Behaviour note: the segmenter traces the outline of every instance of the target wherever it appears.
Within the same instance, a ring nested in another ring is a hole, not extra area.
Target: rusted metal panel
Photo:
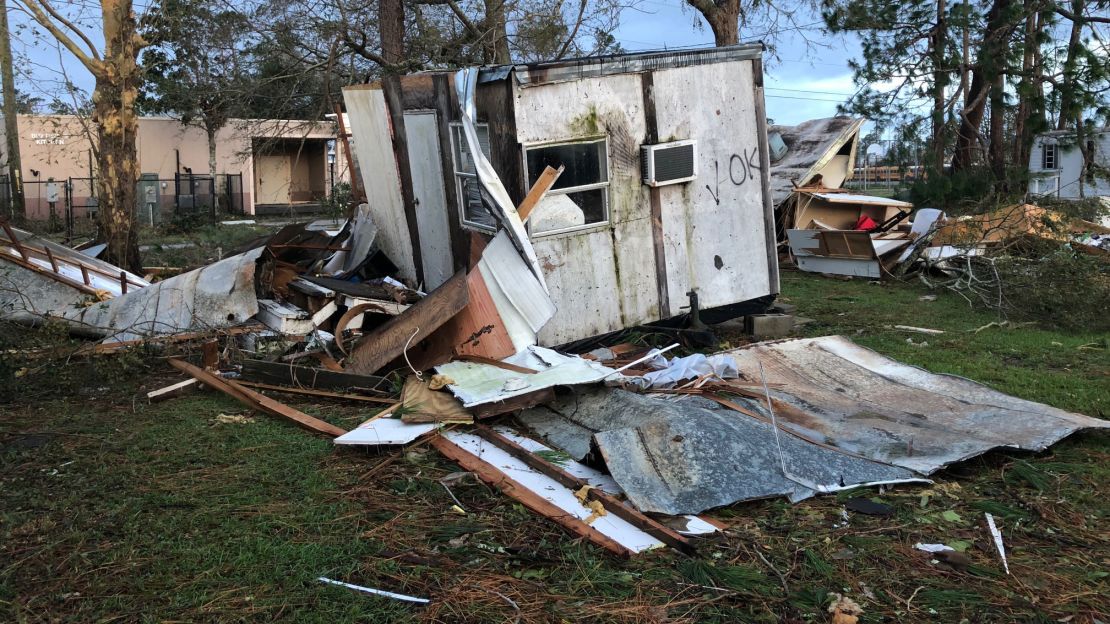
[[[892,360],[841,337],[836,336],[763,344],[731,351],[742,373],[758,379],[758,364],[762,362],[773,397],[797,408],[778,415],[780,425],[802,435],[869,458],[908,468],[929,475],[945,466],[1003,446],[1038,451],[1079,430],[1087,428],[1110,428],[1109,422],[1010,396],[978,383],[956,376],[936,374]]]

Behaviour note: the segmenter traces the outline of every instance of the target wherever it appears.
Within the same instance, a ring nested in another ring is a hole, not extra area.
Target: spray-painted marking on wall
[[[758,152],[758,148],[745,148],[741,154],[730,154],[728,161],[728,179],[734,186],[742,186],[750,180],[756,179],[756,172],[760,171]],[[706,183],[706,188],[716,203],[720,205],[720,190],[721,176],[719,160],[714,160],[714,180],[712,186]]]

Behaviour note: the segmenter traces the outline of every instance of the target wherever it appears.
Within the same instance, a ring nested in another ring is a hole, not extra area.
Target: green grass
[[[996,452],[937,474],[935,485],[853,492],[894,507],[892,517],[852,515],[844,527],[841,496],[825,496],[792,505],[779,499],[735,505],[713,512],[729,531],[700,541],[698,559],[658,550],[623,561],[571,538],[556,526],[471,478],[449,480],[450,495],[439,480],[460,469],[423,445],[384,453],[335,448],[325,440],[259,414],[245,424],[216,424],[216,415],[247,413],[233,400],[204,391],[150,406],[141,397],[145,391],[180,379],[157,363],[98,364],[86,387],[65,384],[52,394],[42,391],[60,371],[48,366],[26,372],[19,383],[37,390],[0,407],[0,622],[100,621],[483,622],[524,622],[828,622],[828,592],[847,594],[866,609],[862,621],[943,622],[1085,621],[1110,611],[1106,485],[1110,480],[1110,436],[1078,435],[1041,454]],[[906,362],[977,379],[1007,392],[1094,415],[1107,414],[1107,352],[1075,348],[1100,337],[1027,328],[972,331],[994,319],[950,296],[922,303],[918,287],[839,281],[786,272],[783,296],[816,322],[806,327],[806,335],[840,333]],[[344,403],[311,403],[281,396],[282,401],[348,429],[373,413]],[[966,570],[950,569],[911,547],[918,542],[961,543],[971,564]],[[321,585],[318,576],[434,599],[430,606],[413,605]],[[983,512],[994,513],[1005,535],[1013,575],[1005,575],[982,522]],[[894,323],[945,329],[940,337],[903,333],[883,327]],[[452,510],[454,494],[467,513]],[[929,347],[906,345],[910,336]]]

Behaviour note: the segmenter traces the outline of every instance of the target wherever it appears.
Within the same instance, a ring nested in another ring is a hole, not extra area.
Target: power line
[[[789,89],[791,88],[771,87],[769,86],[765,89],[780,91],[815,94],[832,95],[850,97],[856,94],[852,93],[819,91],[815,90]]]
[[[800,100],[820,102],[825,102],[841,104],[844,100],[825,99],[817,98],[811,98],[796,96],[790,96],[770,94],[765,94],[765,97],[772,98],[783,99]]]

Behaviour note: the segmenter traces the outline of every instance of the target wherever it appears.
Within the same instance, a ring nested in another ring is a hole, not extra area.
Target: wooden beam
[[[568,513],[511,478],[492,465],[440,435],[430,438],[430,444],[446,457],[460,465],[464,469],[473,473],[480,479],[535,512],[555,522],[573,534],[582,537],[615,554],[626,557],[632,554],[630,550],[586,523]]]
[[[313,389],[345,392],[352,389],[374,393],[384,396],[392,394],[392,383],[384,377],[354,374],[349,372],[338,372],[325,369],[270,362],[259,360],[243,360],[241,373],[242,378],[248,381]]]
[[[524,199],[517,208],[518,215],[522,222],[527,220],[530,214],[555,183],[566,167],[561,165],[557,170],[548,165],[533,185]]]
[[[633,526],[658,539],[665,544],[687,554],[692,554],[695,550],[691,542],[681,535],[595,487],[587,489],[588,499],[599,501],[608,512],[623,519]],[[565,487],[576,491],[589,484],[584,480],[571,474],[522,447],[510,439],[483,425],[476,425],[472,432],[519,459],[531,468],[550,477]]]
[[[242,380],[236,380],[239,385],[251,388],[289,394],[303,395],[334,399],[359,401],[380,404],[392,405],[398,403],[394,399],[347,393],[340,393],[301,387],[282,386]]]
[[[489,418],[533,407],[537,405],[554,401],[555,397],[554,388],[545,388],[532,392],[512,397],[503,401],[486,403],[468,408],[477,419]]]
[[[352,372],[363,374],[373,374],[395,359],[402,356],[406,349],[420,342],[459,313],[469,302],[467,274],[460,270],[450,279],[412,306],[403,314],[392,318],[380,327],[364,336],[354,347],[346,365]]]
[[[177,358],[170,358],[169,363],[179,370],[197,379],[206,385],[231,396],[255,410],[289,420],[310,431],[336,437],[344,435],[347,431],[276,401],[238,384],[230,379],[225,379]]]
[[[479,355],[469,354],[460,354],[453,359],[458,360],[472,362],[487,365],[514,372],[525,374],[535,374],[539,372],[533,369],[504,362],[494,359]]]

